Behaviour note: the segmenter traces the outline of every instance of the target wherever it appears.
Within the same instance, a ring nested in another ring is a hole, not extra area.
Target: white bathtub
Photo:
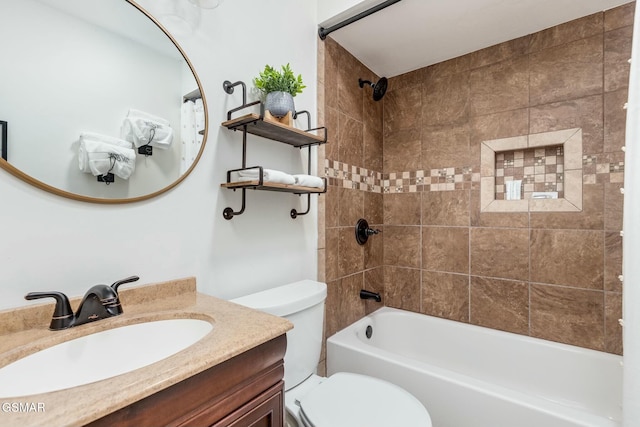
[[[415,395],[428,409],[435,427],[621,427],[622,365],[620,356],[447,320],[386,307],[362,319],[329,338],[327,342],[327,374],[343,371],[366,374],[396,383]],[[374,331],[370,339],[365,336],[368,325]]]

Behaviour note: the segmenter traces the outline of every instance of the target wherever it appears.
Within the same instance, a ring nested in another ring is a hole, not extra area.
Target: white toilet
[[[287,333],[287,348],[284,361],[285,369],[285,395],[286,423],[288,427],[431,427],[430,416],[422,404],[412,395],[403,389],[386,381],[363,375],[348,373],[337,373],[327,378],[315,375],[321,352],[325,300],[327,293],[326,283],[304,280],[232,300],[236,303],[289,319],[295,328]]]

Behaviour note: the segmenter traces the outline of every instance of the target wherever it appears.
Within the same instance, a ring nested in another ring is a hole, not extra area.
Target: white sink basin
[[[102,380],[126,373],[152,364],[170,356],[186,348],[200,340],[214,328],[210,322],[196,319],[170,319],[130,325],[99,332],[55,345],[20,359],[0,369],[0,398],[24,396],[65,389]]]

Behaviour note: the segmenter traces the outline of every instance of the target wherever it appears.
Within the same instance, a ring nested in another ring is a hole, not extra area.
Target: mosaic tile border
[[[439,169],[397,172],[385,174],[330,159],[324,159],[324,175],[328,180],[328,185],[376,193],[392,193],[430,191],[450,191],[464,189],[478,190],[480,186],[480,172],[470,167],[462,168],[443,168]],[[597,155],[583,155],[583,184],[608,183],[622,183],[624,176],[624,161],[609,162],[607,158],[599,160]]]
[[[381,193],[383,177],[382,173],[351,165],[342,162],[326,159],[324,161],[325,176],[328,181],[328,185],[361,190],[376,193]]]
[[[624,161],[615,159],[612,162],[608,153],[603,155],[584,155],[582,159],[583,163],[583,184],[609,183],[623,183],[624,179]]]
[[[453,168],[455,167],[426,170],[395,172],[384,174],[333,160],[325,159],[325,176],[328,180],[329,185],[378,193],[394,193],[432,191],[449,191],[465,189],[479,189],[480,177],[480,172],[469,167]]]
[[[422,191],[448,191],[470,189],[475,189],[479,188],[480,178],[479,170],[474,171],[471,167],[452,167],[435,169],[385,174],[382,187],[383,193],[419,192]]]

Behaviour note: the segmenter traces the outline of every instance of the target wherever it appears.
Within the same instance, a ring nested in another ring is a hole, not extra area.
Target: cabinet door
[[[284,427],[284,422],[283,382],[263,393],[222,420],[211,427]]]

